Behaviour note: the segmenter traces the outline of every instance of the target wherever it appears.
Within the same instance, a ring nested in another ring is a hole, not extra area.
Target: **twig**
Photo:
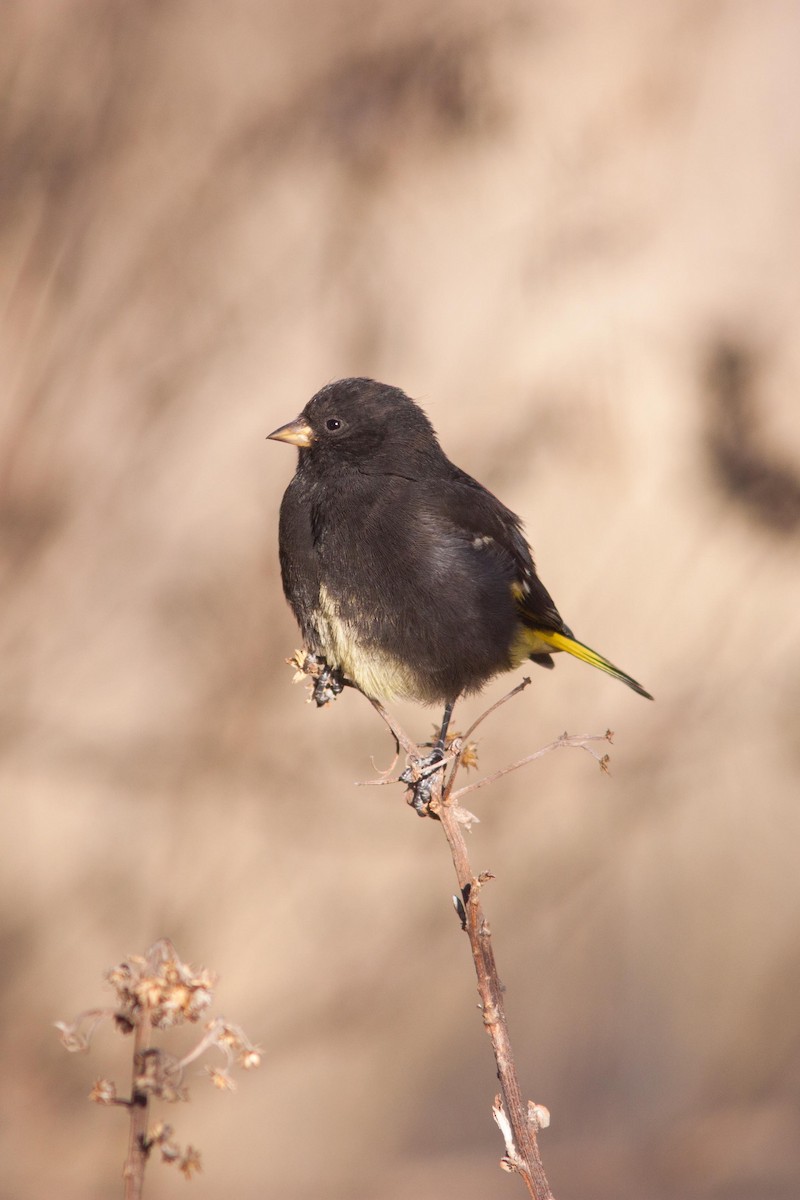
[[[370,698],[370,702],[389,728],[393,735],[397,744],[398,748],[401,747],[408,754],[420,757],[419,750],[417,746],[394,720],[388,712],[379,701]]]
[[[438,816],[449,846],[460,893],[454,899],[463,927],[469,938],[485,1028],[492,1044],[501,1092],[495,1100],[493,1115],[505,1141],[504,1169],[519,1173],[532,1200],[553,1200],[538,1147],[537,1131],[549,1124],[549,1114],[543,1105],[523,1103],[506,1018],[502,986],[499,979],[491,941],[491,932],[480,902],[480,893],[484,884],[494,877],[489,871],[475,875],[470,864],[464,833],[464,811],[457,802],[465,793],[494,781],[503,775],[560,747],[573,746],[585,749],[606,767],[607,755],[602,758],[589,747],[588,742],[611,739],[610,731],[603,735],[563,735],[549,745],[472,785],[453,792],[453,782],[469,738],[480,723],[500,706],[523,690],[529,681],[525,680],[477,719],[464,736],[451,743],[453,767],[446,782],[443,770],[437,770],[433,777],[430,811]],[[422,759],[424,755],[379,703],[372,701],[374,707],[411,759]]]
[[[531,678],[525,676],[520,683],[503,696],[482,713],[478,717],[468,729],[463,736],[463,741],[467,742],[476,729],[491,715],[499,708],[522,692],[526,688],[531,684]]]
[[[451,802],[469,793],[494,782],[501,777],[530,763],[559,748],[580,748],[588,752],[598,763],[603,771],[608,772],[609,755],[598,755],[588,743],[596,741],[612,741],[614,732],[608,729],[604,735],[570,735],[566,732],[549,744],[535,752],[506,766],[483,778],[454,792],[449,792],[449,798]],[[450,786],[455,775],[455,770],[451,777]]]
[[[123,1169],[124,1189],[124,1200],[140,1200],[143,1191],[145,1168],[150,1148],[147,1141],[147,1135],[150,1092],[139,1085],[139,1081],[145,1074],[145,1058],[149,1047],[152,1028],[149,1021],[142,1021],[134,1026],[133,1068],[130,1099],[128,1103],[130,1119],[128,1153]]]
[[[472,735],[483,722],[499,708],[525,690],[531,683],[531,677],[525,676],[522,681],[488,708],[479,716],[467,730],[460,740],[459,752],[457,756],[445,790],[449,792],[452,788],[461,763],[461,749],[468,745]]]
[[[433,763],[426,762],[425,755],[377,700],[369,701],[394,736],[398,754],[402,747],[412,767],[410,788],[420,814],[438,817],[448,842],[458,882],[459,895],[454,897],[455,907],[469,938],[485,1027],[492,1044],[501,1092],[495,1099],[493,1116],[506,1144],[501,1166],[520,1175],[532,1200],[554,1200],[539,1153],[537,1132],[549,1125],[549,1112],[542,1104],[523,1104],[506,1018],[503,994],[492,947],[490,928],[479,900],[482,887],[494,877],[489,871],[475,875],[470,864],[463,828],[476,819],[457,803],[463,795],[484,786],[558,748],[574,747],[586,750],[607,770],[608,756],[599,755],[588,743],[612,739],[611,730],[602,735],[563,735],[552,743],[471,785],[453,792],[455,778],[466,752],[475,753],[468,739],[487,717],[529,685],[528,677],[479,716],[463,736],[451,739],[445,757]],[[428,782],[427,803],[420,805],[422,780]],[[296,657],[302,673],[308,673],[307,664]]]
[[[487,872],[476,876],[471,868],[462,825],[458,819],[452,797],[443,797],[438,812],[443,830],[448,842],[460,889],[462,926],[468,935],[475,968],[484,1024],[493,1048],[501,1090],[502,1109],[507,1119],[505,1165],[520,1175],[530,1195],[537,1200],[553,1200],[540,1155],[535,1129],[529,1119],[523,1103],[506,1018],[502,988],[497,971],[491,940],[491,933],[480,902],[480,892],[484,884],[494,876]]]

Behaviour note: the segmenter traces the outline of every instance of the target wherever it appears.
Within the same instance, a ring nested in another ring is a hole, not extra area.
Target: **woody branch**
[[[495,1098],[493,1115],[505,1141],[505,1157],[500,1161],[503,1167],[520,1175],[530,1196],[537,1200],[554,1200],[539,1152],[537,1133],[549,1124],[549,1113],[542,1105],[523,1102],[507,1023],[503,994],[492,947],[491,931],[481,904],[481,889],[494,876],[489,872],[475,873],[470,863],[464,832],[474,818],[457,803],[461,796],[560,747],[574,747],[586,750],[596,759],[603,770],[607,770],[608,756],[597,752],[591,743],[611,740],[611,732],[601,735],[563,735],[544,748],[474,784],[455,792],[454,785],[458,770],[467,752],[475,753],[468,739],[480,723],[500,705],[519,693],[530,681],[526,679],[478,718],[463,738],[453,740],[443,761],[434,768],[429,812],[440,821],[449,846],[458,882],[459,895],[454,898],[462,926],[469,939],[485,1028],[492,1044],[501,1094]],[[412,765],[424,760],[424,753],[406,734],[379,703],[373,700],[372,704],[385,722]]]

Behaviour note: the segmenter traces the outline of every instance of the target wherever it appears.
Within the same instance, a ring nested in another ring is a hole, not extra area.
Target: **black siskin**
[[[268,436],[299,447],[298,468],[284,495],[280,515],[280,558],[284,591],[298,621],[306,647],[340,678],[375,699],[407,698],[427,704],[445,703],[447,721],[456,697],[479,689],[492,677],[529,659],[541,666],[553,667],[552,653],[563,650],[617,678],[646,698],[653,699],[638,682],[572,636],[539,578],[518,517],[475,480],[451,463],[442,451],[428,417],[402,390],[365,378],[348,378],[325,386],[308,403],[298,418]]]

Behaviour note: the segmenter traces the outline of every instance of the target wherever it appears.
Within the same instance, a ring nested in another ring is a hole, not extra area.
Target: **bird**
[[[520,519],[486,488],[448,459],[424,410],[401,389],[363,376],[333,381],[317,391],[295,419],[273,431],[267,438],[298,448],[297,468],[282,498],[279,521],[279,555],[284,594],[298,622],[306,649],[323,667],[313,697],[322,705],[348,683],[378,702],[404,699],[445,706],[437,748],[442,749],[456,699],[479,690],[493,677],[530,661],[542,667],[553,668],[553,653],[565,652],[611,675],[647,699],[654,698],[637,681],[573,635],[540,579]]]

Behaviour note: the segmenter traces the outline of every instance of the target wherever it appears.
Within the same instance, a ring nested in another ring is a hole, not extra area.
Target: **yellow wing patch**
[[[513,666],[518,666],[528,655],[564,651],[619,680],[647,699],[654,699],[638,682],[588,646],[565,634],[554,631],[521,627],[512,651]]]

